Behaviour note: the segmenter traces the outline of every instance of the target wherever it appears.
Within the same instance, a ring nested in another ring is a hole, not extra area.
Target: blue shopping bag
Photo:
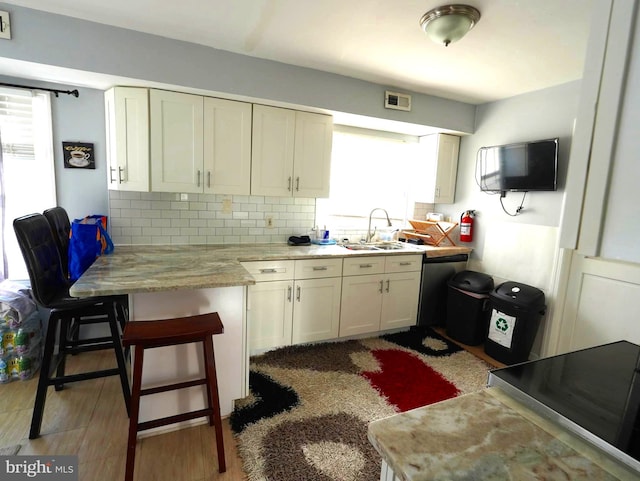
[[[106,229],[107,225],[107,216],[99,215],[93,215],[80,219],[76,219],[72,222],[71,227],[68,250],[69,264],[69,276],[71,281],[76,281],[91,265],[99,255],[112,253],[114,249],[113,243]]]

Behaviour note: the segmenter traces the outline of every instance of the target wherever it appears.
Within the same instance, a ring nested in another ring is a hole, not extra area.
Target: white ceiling
[[[447,47],[435,44],[422,32],[418,22],[424,12],[446,3],[440,0],[183,0],[175,2],[146,0],[9,0],[8,3],[192,42],[238,53],[336,73],[389,86],[477,104],[509,97],[581,78],[593,0],[469,0],[465,2],[479,9],[482,16],[475,28],[462,40]]]

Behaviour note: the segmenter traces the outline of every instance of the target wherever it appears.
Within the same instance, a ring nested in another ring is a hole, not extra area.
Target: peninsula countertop
[[[476,393],[469,394],[372,422],[369,426],[368,435],[370,441],[393,472],[394,480],[415,481],[474,479],[547,480],[638,480],[638,474],[610,459],[603,453],[552,422],[543,418],[503,393],[499,388],[492,387]]]
[[[438,257],[471,252],[467,247],[440,247],[408,245],[403,250],[375,251],[353,251],[338,245],[291,246],[283,244],[204,245],[126,246],[117,246],[112,254],[99,257],[93,264],[70,289],[70,294],[79,297],[126,294],[177,290],[254,285],[255,281],[240,262],[282,259],[308,259],[328,257],[336,257],[425,254],[429,257]]]

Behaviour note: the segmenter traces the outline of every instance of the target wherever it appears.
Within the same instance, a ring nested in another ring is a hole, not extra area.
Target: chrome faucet
[[[367,243],[370,242],[375,234],[376,229],[374,226],[374,230],[375,231],[371,232],[371,227],[372,217],[373,213],[377,210],[382,210],[385,214],[388,224],[389,227],[393,227],[388,214],[386,210],[382,208],[375,208],[370,212],[366,241]]]

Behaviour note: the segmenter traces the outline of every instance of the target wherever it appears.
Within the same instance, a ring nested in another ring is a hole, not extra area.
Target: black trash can
[[[486,339],[488,321],[491,314],[489,295],[494,286],[493,278],[487,274],[466,270],[458,273],[449,280],[448,285],[447,311],[446,322],[446,334],[453,339],[468,345],[479,345]]]
[[[527,361],[538,330],[540,320],[546,310],[544,293],[537,288],[513,281],[508,281],[499,285],[489,295],[492,309],[487,336],[484,349],[487,354],[496,360],[506,364],[514,364]]]

